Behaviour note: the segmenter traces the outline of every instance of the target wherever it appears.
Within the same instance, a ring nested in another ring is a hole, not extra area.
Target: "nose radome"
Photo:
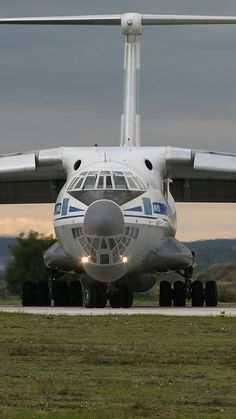
[[[119,206],[115,202],[108,200],[100,200],[92,203],[87,210],[84,219],[84,231],[86,235],[99,236],[109,236],[122,235],[124,232],[124,219],[123,214]]]

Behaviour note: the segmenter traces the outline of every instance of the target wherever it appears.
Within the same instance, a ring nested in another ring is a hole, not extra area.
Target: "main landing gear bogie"
[[[46,281],[40,281],[36,283],[32,281],[25,281],[23,285],[22,300],[22,306],[51,306],[52,300],[55,307],[61,307],[66,306],[79,307],[83,306],[87,308],[105,308],[109,299],[111,308],[130,308],[133,303],[133,292],[125,285],[112,289],[108,291],[106,285],[96,285],[91,283],[87,283],[82,285],[80,281],[76,280],[70,281],[68,284],[66,281],[58,280],[52,280],[51,283]]]
[[[82,287],[80,281],[73,280],[68,283],[65,281],[60,281],[54,280],[52,284],[52,298],[54,301],[54,306],[58,307],[63,306],[67,306],[78,307],[82,306]]]
[[[82,287],[80,281],[70,281],[69,284],[65,281],[54,280],[50,285],[47,281],[41,281],[37,282],[29,281],[25,281],[23,285],[22,294],[22,306],[50,306],[53,299],[55,307],[66,306],[82,306]]]
[[[191,300],[192,306],[195,307],[203,307],[205,303],[206,307],[212,307],[217,306],[217,286],[215,281],[207,281],[204,289],[203,285],[200,281],[197,280],[186,284],[182,281],[174,281],[173,289],[169,281],[161,281],[160,286],[159,301],[159,305],[162,307],[166,306],[167,307],[173,306],[178,307],[185,307],[187,299]]]
[[[46,281],[40,281],[36,283],[32,281],[26,280],[23,285],[22,296],[22,306],[50,306],[51,304],[50,292]]]

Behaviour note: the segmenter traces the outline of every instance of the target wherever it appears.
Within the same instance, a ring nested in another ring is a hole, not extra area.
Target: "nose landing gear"
[[[109,301],[112,308],[121,308],[121,307],[125,308],[129,308],[132,306],[133,302],[133,292],[125,285],[124,285],[114,289],[109,290],[108,295]]]
[[[108,299],[112,308],[130,308],[133,303],[133,293],[128,287],[124,285],[116,288],[112,288],[107,291],[107,287],[102,285],[87,284],[83,286],[83,306],[89,308],[102,308],[106,307],[107,301]]]
[[[87,284],[83,286],[83,306],[87,308],[102,308],[106,307],[107,301],[107,290],[106,286],[100,285],[97,286],[93,284]]]

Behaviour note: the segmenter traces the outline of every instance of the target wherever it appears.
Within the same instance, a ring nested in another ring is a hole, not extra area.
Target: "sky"
[[[4,27],[0,31],[0,154],[4,153],[61,146],[119,145],[120,115],[122,111],[123,76],[123,38],[119,27]],[[181,147],[216,150],[236,153],[236,30],[236,26],[145,27],[142,39],[141,104],[142,124],[142,145],[169,145]],[[20,0],[0,0],[0,17],[94,14],[134,12],[149,13],[236,15],[236,0],[200,0],[196,1],[184,0],[121,0],[117,1],[99,0],[95,2],[87,0]],[[236,205],[228,204],[177,204],[178,220],[178,239],[189,240],[222,237],[236,237]],[[17,234],[32,228],[47,233],[52,232],[52,205],[4,206],[0,206],[0,234]]]

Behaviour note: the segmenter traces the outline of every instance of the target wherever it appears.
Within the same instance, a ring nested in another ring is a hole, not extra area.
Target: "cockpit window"
[[[80,189],[82,185],[84,178],[82,177],[80,178],[79,179],[79,180],[76,184],[74,188],[75,189]]]
[[[83,189],[94,189],[95,187],[96,182],[97,178],[97,175],[91,175],[93,176],[88,175],[85,180],[83,187]]]
[[[74,190],[81,190],[79,189],[88,190],[94,190],[98,189],[109,190],[136,190],[144,191],[145,187],[141,179],[130,172],[114,171],[101,171],[100,173],[97,171],[92,171],[88,172],[82,172],[78,178],[78,176],[70,182],[68,189],[69,191]]]
[[[103,171],[102,170],[101,175],[109,175],[112,173],[109,171]]]
[[[127,177],[127,181],[130,189],[138,189],[137,185],[135,183],[132,179],[131,177]]]
[[[137,177],[135,177],[135,180],[138,186],[138,189],[142,189],[141,190],[145,189],[143,182]]]
[[[97,187],[99,189],[103,189],[104,182],[104,178],[105,177],[101,176],[100,175]]]
[[[112,189],[112,183],[111,176],[106,176],[106,189]]]
[[[68,190],[74,189],[73,188],[77,182],[79,178],[77,177],[74,179],[73,180],[70,184],[68,188]]]
[[[128,189],[127,186],[127,184],[124,176],[117,175],[115,172],[114,177],[115,189]]]

